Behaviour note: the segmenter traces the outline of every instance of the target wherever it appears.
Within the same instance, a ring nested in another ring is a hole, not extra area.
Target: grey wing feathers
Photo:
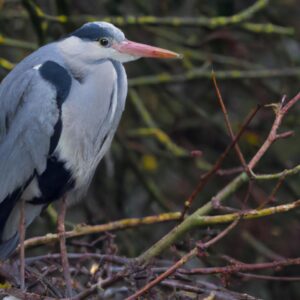
[[[31,81],[33,76],[37,76],[37,70],[32,69],[33,67],[43,63],[44,62],[51,59],[55,54],[57,62],[61,60],[56,53],[56,47],[55,43],[42,47],[28,56],[19,63],[2,81],[0,85],[0,144],[3,137],[6,133],[6,128],[9,126],[12,119],[22,100],[22,94],[26,91],[28,86]]]
[[[32,76],[26,76],[25,77],[23,73],[22,76],[15,76],[14,80],[10,80],[9,76],[5,78],[2,82],[0,86],[0,143],[6,134],[11,122],[19,104],[22,100],[22,95],[27,88]]]
[[[17,188],[21,188],[28,181],[36,170],[39,174],[45,170],[51,137],[54,131],[54,127],[59,117],[59,111],[56,104],[56,91],[48,82],[41,77],[37,69],[30,69],[14,80],[10,80],[9,85],[4,81],[0,87],[0,130],[1,134],[0,143],[0,180],[1,184],[0,195],[0,203]]]
[[[19,236],[18,232],[14,234],[14,236],[9,239],[5,241],[2,241],[0,245],[0,261],[3,260],[7,259],[14,251],[17,247],[19,242]]]

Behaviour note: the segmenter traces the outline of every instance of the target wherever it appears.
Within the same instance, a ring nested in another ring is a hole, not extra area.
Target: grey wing
[[[56,103],[56,92],[54,87],[42,77],[37,69],[30,69],[14,80],[10,80],[7,84],[5,80],[0,87],[0,171],[0,203],[8,196],[18,189],[22,189],[35,172],[40,174],[46,169],[47,158],[49,150],[51,137],[54,131],[54,127],[59,117],[59,110]]]
[[[32,76],[36,76],[37,70],[31,69],[35,66],[40,65],[44,63],[48,60],[53,60],[53,57],[56,57],[56,61],[60,61],[59,57],[56,50],[56,44],[54,43],[42,47],[25,58],[19,63],[15,67],[2,81],[0,85],[0,144],[3,137],[5,136],[7,127],[9,127],[11,121],[15,113],[18,108],[24,92],[25,92],[29,83],[32,79]]]

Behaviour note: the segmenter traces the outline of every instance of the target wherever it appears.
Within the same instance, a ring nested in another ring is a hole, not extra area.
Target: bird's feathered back
[[[49,203],[60,198],[63,194],[69,191],[68,198],[78,198],[86,189],[99,162],[109,147],[123,111],[127,92],[127,82],[125,72],[121,63],[108,59],[98,60],[96,64],[86,64],[83,74],[81,68],[83,63],[77,64],[79,57],[68,55],[63,51],[64,40],[44,46],[19,63],[2,82],[0,86],[0,207],[0,259],[6,258],[16,246],[18,239],[17,229],[19,217],[19,200],[21,196],[26,202],[25,208],[26,220],[27,225],[31,223],[35,216]],[[77,72],[83,77],[79,79],[75,76]],[[65,78],[62,84],[61,78]]]

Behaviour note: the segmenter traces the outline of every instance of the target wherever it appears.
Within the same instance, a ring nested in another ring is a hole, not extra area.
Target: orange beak
[[[169,59],[170,58],[180,58],[183,56],[179,54],[168,50],[139,43],[134,42],[127,40],[124,41],[113,45],[112,47],[121,53],[123,53],[134,56],[141,57],[163,58]]]

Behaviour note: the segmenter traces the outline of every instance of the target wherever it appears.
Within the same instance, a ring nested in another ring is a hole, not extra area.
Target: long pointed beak
[[[183,56],[179,54],[168,50],[139,43],[134,42],[127,40],[126,40],[119,43],[114,44],[112,47],[121,53],[125,53],[133,56],[142,57],[163,58],[180,58]]]

